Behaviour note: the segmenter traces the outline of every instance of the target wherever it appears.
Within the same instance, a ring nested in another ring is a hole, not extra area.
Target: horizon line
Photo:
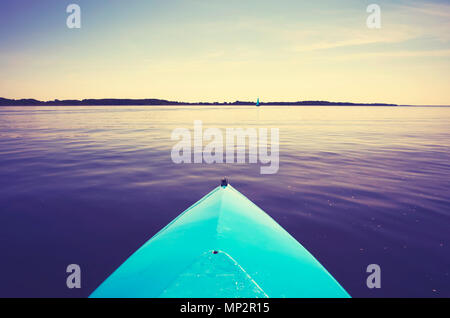
[[[19,106],[22,102],[22,106],[37,105],[56,105],[61,104],[71,106],[84,105],[82,106],[99,105],[99,103],[110,102],[110,105],[194,105],[252,105],[256,104],[256,101],[246,101],[236,100],[232,102],[222,101],[207,102],[203,101],[190,102],[178,101],[173,101],[165,99],[155,98],[95,98],[73,99],[56,99],[43,101],[33,98],[27,98],[13,99],[0,97],[0,106]],[[333,105],[369,105],[392,106],[398,106],[400,104],[376,102],[351,102],[347,101],[341,102],[337,102],[322,100],[308,100],[286,101],[270,101],[264,102],[259,100],[260,105]]]

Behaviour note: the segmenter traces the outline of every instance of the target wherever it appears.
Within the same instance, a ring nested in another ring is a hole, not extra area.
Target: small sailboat
[[[259,107],[260,106],[260,102],[258,97],[257,99],[256,106]]]

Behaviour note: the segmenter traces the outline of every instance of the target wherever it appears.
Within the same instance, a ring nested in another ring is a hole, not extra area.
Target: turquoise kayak
[[[296,298],[310,297],[329,298],[351,297],[320,263],[297,241],[267,214],[224,180],[221,185],[212,191],[182,213],[149,240],[133,254],[89,296],[93,298],[157,298],[244,298],[283,297]]]

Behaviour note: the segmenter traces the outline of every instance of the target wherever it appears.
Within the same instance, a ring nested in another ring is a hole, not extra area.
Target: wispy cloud
[[[327,32],[322,30],[318,30],[307,38],[299,39],[300,44],[296,44],[293,48],[293,51],[299,52],[321,50],[332,49],[336,48],[360,46],[373,44],[390,43],[401,43],[416,38],[422,34],[419,29],[409,26],[398,25],[379,30],[373,30],[361,28],[336,28],[331,32]],[[317,40],[313,39],[325,35],[329,34],[327,39]]]
[[[433,39],[442,42],[450,42],[450,4],[445,3],[422,2],[414,1],[407,4],[395,5],[393,7],[398,19],[402,19],[408,21],[409,24],[413,24],[421,29],[423,38]]]
[[[421,14],[438,17],[449,18],[450,18],[450,4],[438,3],[413,2],[406,5],[401,5],[402,8],[408,10],[414,11]]]
[[[359,53],[342,55],[333,57],[334,59],[339,60],[368,59],[373,58],[403,58],[426,57],[450,57],[450,49],[444,49],[440,50],[433,50],[411,51],[401,50],[397,51],[381,52],[377,52]]]
[[[291,50],[295,52],[322,51],[339,48],[357,48],[371,50],[375,44],[401,44],[405,49],[410,41],[421,41],[425,40],[428,45],[434,40],[436,45],[442,46],[431,54],[442,54],[447,47],[441,47],[450,41],[450,4],[415,2],[398,5],[393,4],[382,7],[382,28],[374,30],[368,29],[365,24],[364,16],[336,18],[333,27],[328,26],[311,26],[309,32],[292,33],[292,40]],[[435,55],[422,55],[426,57]],[[392,54],[388,52],[386,56]]]

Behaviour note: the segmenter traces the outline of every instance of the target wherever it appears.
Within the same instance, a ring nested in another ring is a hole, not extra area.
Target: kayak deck
[[[208,297],[231,298],[280,297],[350,297],[347,293],[317,260],[300,244],[267,214],[230,185],[218,187],[181,214],[148,241],[132,255],[93,292],[90,297],[173,297],[187,298]]]
[[[210,296],[212,290],[216,294],[224,298],[242,297],[249,298],[259,298],[268,297],[257,283],[241,268],[237,262],[230,257],[227,253],[216,251],[216,253],[209,251],[203,254],[200,258],[179,275],[177,279],[164,290],[161,296],[166,298],[177,297],[181,294],[187,298],[197,298],[199,297],[206,298]],[[195,286],[194,289],[188,287]]]

